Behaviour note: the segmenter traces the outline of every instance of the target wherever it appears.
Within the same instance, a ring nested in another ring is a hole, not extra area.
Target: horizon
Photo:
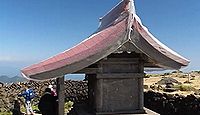
[[[2,18],[0,18],[0,75],[5,74],[11,76],[18,73],[20,75],[19,70],[27,66],[45,59],[64,51],[70,48],[84,40],[96,30],[99,24],[98,20],[121,0],[114,0],[110,1],[106,0],[97,1],[99,0],[90,1],[88,0],[79,2],[70,0],[68,1],[63,0],[55,1],[51,0],[47,2],[47,0],[41,1],[30,1],[22,0],[18,1],[12,0],[10,1],[4,0],[0,5],[0,14]],[[136,11],[143,23],[156,38],[170,48],[185,57],[191,61],[188,67],[181,69],[184,72],[199,70],[200,66],[197,51],[200,50],[199,40],[200,22],[200,15],[198,15],[198,11],[200,11],[200,1],[191,0],[182,2],[181,0],[169,1],[164,1],[154,0],[156,1],[135,0]]]

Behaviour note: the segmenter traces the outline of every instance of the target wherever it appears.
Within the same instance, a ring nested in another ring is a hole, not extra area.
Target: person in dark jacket
[[[51,94],[51,90],[50,88],[46,88],[45,91],[44,95],[41,97],[39,102],[38,107],[40,111],[42,114],[43,115],[57,115],[57,109],[58,111],[57,106],[57,97],[56,97],[52,95]]]
[[[23,114],[20,110],[20,103],[18,99],[15,99],[14,102],[14,106],[12,110],[12,114],[13,113],[12,115],[24,115]]]

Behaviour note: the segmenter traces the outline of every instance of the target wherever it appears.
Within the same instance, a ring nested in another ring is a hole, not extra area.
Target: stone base
[[[112,73],[108,73],[110,74],[98,74],[95,76],[90,76],[88,77],[89,89],[89,107],[95,111],[97,115],[101,115],[110,114],[110,112],[117,114],[124,113],[144,113],[143,106],[143,79],[142,81],[144,74],[142,73],[116,73],[118,74]]]
[[[86,104],[78,104],[73,108],[73,112],[72,112],[68,115],[161,115],[149,109],[145,108],[144,107],[144,111],[140,111],[142,110],[131,112],[132,111],[123,113],[110,112],[104,113],[106,112],[102,113],[95,113],[91,112]]]

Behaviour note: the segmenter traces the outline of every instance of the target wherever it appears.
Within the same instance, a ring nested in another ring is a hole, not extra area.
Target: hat
[[[48,88],[53,88],[53,86],[51,85],[49,85]]]

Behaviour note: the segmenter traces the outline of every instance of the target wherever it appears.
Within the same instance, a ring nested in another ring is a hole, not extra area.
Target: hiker
[[[45,91],[45,92],[41,98],[40,99],[38,106],[39,109],[42,114],[43,115],[57,115],[57,109],[58,111],[57,107],[57,103],[56,99],[57,101],[57,96],[53,96],[51,93],[51,89],[50,88],[46,88]]]
[[[18,99],[15,99],[14,102],[14,106],[12,110],[12,114],[13,113],[12,115],[24,115],[23,114],[20,110],[20,103]]]
[[[47,87],[51,89],[51,93],[53,96],[57,96],[55,84],[54,86],[52,85],[50,85]]]
[[[33,115],[34,113],[31,106],[31,101],[35,96],[35,95],[32,88],[31,88],[29,84],[26,88],[26,90],[22,93],[17,96],[23,96],[25,99],[25,103],[26,111],[27,115]]]

